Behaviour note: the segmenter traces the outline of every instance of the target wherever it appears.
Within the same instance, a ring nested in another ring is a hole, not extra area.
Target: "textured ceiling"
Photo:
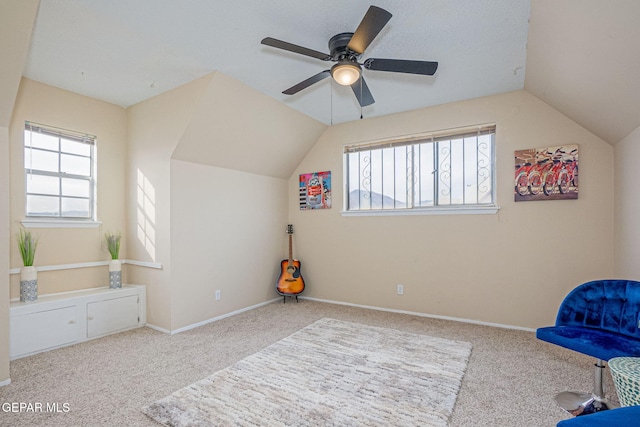
[[[328,124],[359,119],[361,110],[350,88],[340,86],[327,79],[293,96],[282,95],[283,90],[327,68],[326,62],[261,45],[261,39],[268,36],[328,53],[327,40],[337,33],[355,30],[371,3],[364,1],[239,0],[229,1],[195,0],[41,0],[24,75],[31,79],[126,107],[188,82],[207,73],[218,70],[318,120]],[[371,117],[520,89],[524,88],[529,11],[529,0],[407,0],[403,1],[381,0],[374,4],[394,14],[390,21],[361,57],[428,60],[439,61],[438,72],[433,77],[364,70],[364,76],[377,103],[362,109],[363,117]]]
[[[327,40],[337,33],[354,31],[371,3],[363,0],[340,1],[258,0],[41,0],[24,75],[28,78],[126,107],[218,70],[324,123],[336,123],[378,116],[520,89],[527,90],[612,145],[640,126],[640,24],[640,0],[623,0],[380,0],[374,4],[394,14],[390,21],[361,57],[431,60],[440,62],[435,76],[422,76],[364,70],[364,74],[376,103],[361,110],[351,90],[326,79],[290,97],[281,91],[329,67],[322,61],[261,45],[259,41],[268,36],[327,53]]]

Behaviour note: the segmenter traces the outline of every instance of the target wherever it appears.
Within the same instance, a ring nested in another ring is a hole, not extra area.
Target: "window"
[[[344,158],[346,183],[345,212],[371,212],[410,211],[417,212],[467,210],[471,208],[495,207],[494,152],[495,125],[482,125],[472,127],[431,133],[408,137],[362,144],[344,146]]]
[[[26,213],[27,217],[95,220],[95,136],[47,127],[26,121],[24,137],[24,152]]]

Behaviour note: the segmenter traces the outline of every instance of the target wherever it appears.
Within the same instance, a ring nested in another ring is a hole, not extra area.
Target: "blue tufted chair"
[[[624,280],[599,280],[585,283],[572,290],[561,303],[554,326],[540,328],[535,332],[538,339],[570,349],[596,358],[593,393],[563,392],[556,396],[556,400],[561,407],[574,415],[587,414],[614,407],[612,403],[605,400],[603,382],[603,372],[606,366],[605,362],[614,357],[640,357],[640,282]]]

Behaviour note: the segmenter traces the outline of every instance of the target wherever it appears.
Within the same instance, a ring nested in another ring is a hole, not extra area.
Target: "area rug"
[[[153,403],[141,410],[149,417],[167,426],[446,426],[453,409],[471,351],[469,343],[330,319],[322,319],[229,367]]]

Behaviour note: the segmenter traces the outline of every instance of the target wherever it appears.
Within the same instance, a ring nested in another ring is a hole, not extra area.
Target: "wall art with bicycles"
[[[514,191],[515,201],[557,200],[570,199],[577,199],[579,186],[578,177],[578,156],[579,148],[577,144],[521,150],[515,151],[515,170],[514,181],[515,187]]]

